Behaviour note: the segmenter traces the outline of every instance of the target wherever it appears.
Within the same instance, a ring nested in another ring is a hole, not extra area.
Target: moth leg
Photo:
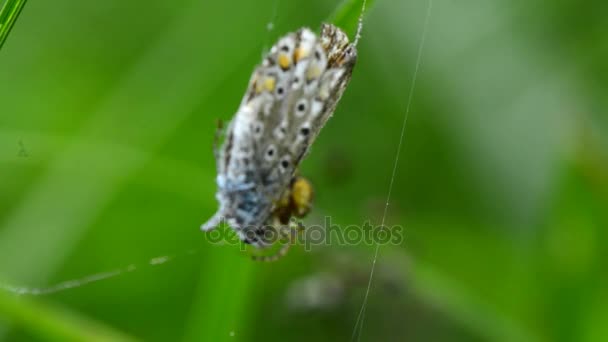
[[[207,222],[202,225],[201,226],[201,230],[204,232],[210,231],[214,229],[218,226],[223,222],[224,218],[221,212],[219,211],[213,215]]]
[[[222,119],[218,119],[217,122],[217,126],[216,131],[214,137],[212,146],[215,159],[217,162],[219,159],[219,154],[220,156],[219,149],[219,142],[223,134],[224,127]]]
[[[287,233],[281,232],[284,238],[287,238],[287,240],[276,253],[271,255],[265,256],[260,256],[252,255],[252,260],[262,262],[274,262],[280,259],[285,256],[288,252],[291,246],[296,243],[297,236],[300,232],[304,230],[305,228],[301,222],[290,221],[288,228]]]

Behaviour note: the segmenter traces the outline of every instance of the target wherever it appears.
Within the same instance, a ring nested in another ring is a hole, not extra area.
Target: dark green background
[[[211,246],[197,228],[215,211],[215,172],[211,146],[216,118],[229,119],[236,110],[254,66],[260,61],[262,50],[280,35],[306,25],[315,29],[339,7],[337,0],[279,0],[274,30],[268,34],[265,24],[272,19],[274,1],[227,1],[59,0],[28,2],[0,54],[0,283],[39,287],[135,264],[138,271],[52,295],[18,297],[0,290],[0,340],[116,339],[217,341],[348,341],[362,303],[374,249],[366,245],[317,247],[308,253],[297,247],[278,263],[256,264],[234,246]],[[608,46],[607,7],[604,1],[459,1],[435,0],[386,222],[406,227],[403,245],[381,247],[361,341],[600,341],[608,338],[608,257],[608,140],[607,136]],[[427,0],[383,0],[370,4],[353,79],[335,113],[302,166],[302,172],[315,184],[316,202],[307,224],[321,223],[325,214],[341,226],[381,221],[424,22]],[[177,256],[169,263],[150,267],[149,258],[166,255]]]

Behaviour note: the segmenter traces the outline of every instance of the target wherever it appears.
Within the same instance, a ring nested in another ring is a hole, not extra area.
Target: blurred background
[[[212,143],[216,119],[230,120],[263,51],[282,34],[306,25],[316,30],[340,5],[340,0],[182,1],[29,1],[0,53],[0,285],[0,341],[52,340],[241,341],[350,341],[365,293],[374,250],[369,244],[318,247],[307,253],[300,246],[276,263],[255,263],[235,246],[210,245],[198,228],[216,209]],[[381,247],[360,336],[360,341],[600,341],[608,339],[608,247],[608,116],[608,37],[605,2],[564,0],[434,1],[386,223],[406,228],[402,245]],[[301,167],[316,189],[315,207],[305,224],[322,224],[325,214],[342,227],[367,221],[380,224],[420,42],[428,0],[370,1],[360,46],[358,63],[346,94]],[[42,289],[72,279],[121,273],[117,276],[59,292],[38,295],[13,293],[19,288]],[[353,35],[352,16],[341,23]],[[351,5],[356,17],[359,3]]]

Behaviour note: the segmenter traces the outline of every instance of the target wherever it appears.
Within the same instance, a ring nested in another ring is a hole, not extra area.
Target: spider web
[[[421,35],[419,42],[417,56],[411,83],[406,104],[400,135],[395,156],[384,208],[380,227],[384,227],[385,221],[387,215],[394,184],[399,163],[399,158],[402,150],[408,118],[416,84],[419,69],[421,62],[422,54],[426,38],[428,25],[432,9],[433,0],[428,0],[425,18]],[[365,320],[365,316],[371,288],[373,281],[375,269],[380,249],[380,244],[376,242],[369,276],[367,286],[363,300],[351,337],[351,341],[355,340],[360,341]],[[359,24],[355,44],[358,42],[363,24],[363,18],[366,0],[363,0],[362,11],[359,20]]]
[[[175,259],[195,255],[199,252],[193,249],[179,255],[162,255],[151,258],[145,263],[137,264],[133,263],[121,268],[89,275],[75,279],[65,281],[46,287],[35,287],[17,286],[0,282],[0,289],[18,295],[27,295],[36,296],[47,295],[87,285],[96,282],[113,278],[148,267],[156,267],[167,264]],[[419,70],[430,17],[432,10],[433,0],[428,0],[422,33],[419,42],[416,61],[407,100],[402,124],[388,189],[380,226],[384,226],[389,206],[405,135],[406,128]],[[351,341],[360,340],[364,325],[367,306],[380,249],[380,245],[376,242],[366,290],[351,336]],[[275,0],[270,21],[266,23],[266,35],[264,44],[261,53],[265,54],[269,44],[269,40],[277,18],[280,0]],[[367,0],[363,0],[354,42],[356,46],[361,37]]]

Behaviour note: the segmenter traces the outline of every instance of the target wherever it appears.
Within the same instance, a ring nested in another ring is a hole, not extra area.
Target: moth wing
[[[218,155],[218,186],[226,192],[244,190],[255,187],[256,191],[255,208],[247,208],[256,212],[252,216],[261,217],[264,224],[271,214],[273,204],[280,200],[290,183],[299,164],[321,129],[332,114],[351,76],[356,59],[356,50],[342,31],[332,25],[323,25],[320,37],[306,27],[279,39],[261,65],[254,71],[246,93],[236,114],[228,127],[224,143]],[[240,209],[228,207],[232,201],[222,197],[222,192],[218,191],[220,210],[201,228],[210,230],[223,220],[223,214]],[[235,183],[241,188],[232,188]]]
[[[280,39],[258,70],[244,101],[255,100],[254,94],[265,98],[258,112],[258,119],[252,128],[256,138],[255,159],[260,171],[260,179],[264,193],[275,201],[279,199],[291,181],[293,174],[319,132],[333,112],[351,76],[356,59],[356,50],[342,31],[331,25],[323,25],[320,38],[307,28],[301,29]]]

